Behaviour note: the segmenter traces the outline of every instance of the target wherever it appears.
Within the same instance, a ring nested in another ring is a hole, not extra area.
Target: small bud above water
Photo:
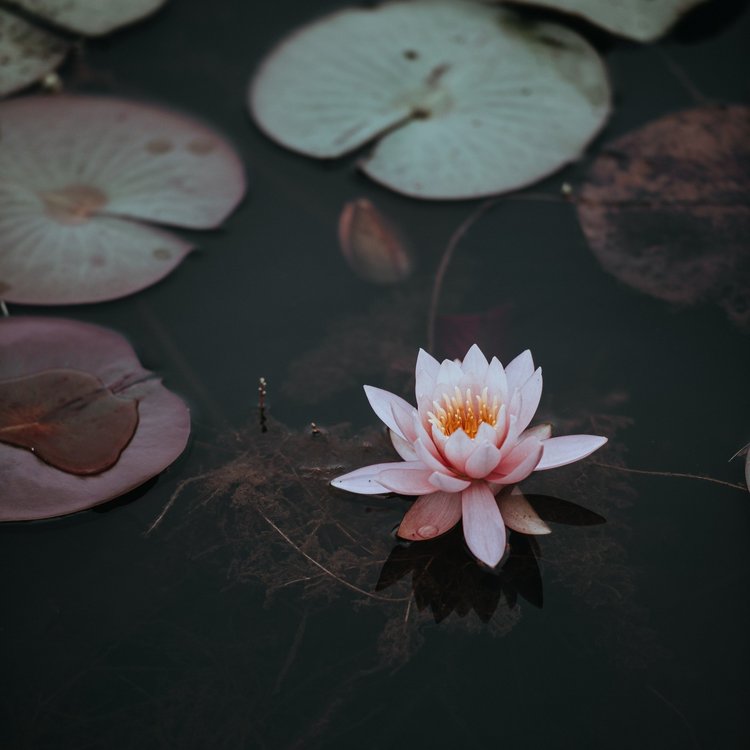
[[[353,271],[364,280],[380,284],[390,284],[402,282],[410,275],[413,269],[413,264],[410,252],[400,233],[390,222],[368,199],[358,198],[345,204],[340,216],[338,229],[340,246],[345,259]]]

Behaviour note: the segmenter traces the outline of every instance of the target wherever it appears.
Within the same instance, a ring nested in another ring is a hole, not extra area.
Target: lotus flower
[[[535,370],[530,351],[525,351],[504,368],[496,357],[489,361],[475,344],[461,361],[445,360],[441,363],[420,349],[416,369],[416,409],[402,398],[373,386],[364,386],[372,408],[389,429],[394,448],[405,461],[370,465],[332,480],[332,486],[360,494],[396,493],[418,497],[400,524],[397,535],[408,540],[430,539],[447,532],[462,519],[465,540],[474,557],[489,566],[496,567],[506,550],[506,530],[500,507],[509,493],[503,493],[499,503],[495,496],[505,487],[521,482],[534,471],[556,468],[584,458],[603,445],[607,438],[589,435],[575,435],[552,438],[550,424],[528,427],[538,407],[542,389],[541,368]],[[532,516],[529,528],[537,527],[536,533],[550,532],[528,506]],[[507,519],[513,529],[523,525]]]

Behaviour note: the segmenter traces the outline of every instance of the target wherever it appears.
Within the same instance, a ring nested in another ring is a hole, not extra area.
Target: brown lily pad
[[[42,460],[63,471],[80,475],[97,474],[113,466],[132,437],[138,424],[138,405],[136,399],[117,397],[95,377],[85,372],[60,369],[49,370],[23,377],[0,381],[0,442],[29,449]]]
[[[609,144],[594,162],[577,204],[579,220],[590,247],[604,268],[626,284],[654,297],[687,306],[708,301],[720,305],[733,322],[746,329],[750,326],[750,254],[747,250],[747,238],[750,228],[750,108],[742,106],[707,106],[669,114]]]

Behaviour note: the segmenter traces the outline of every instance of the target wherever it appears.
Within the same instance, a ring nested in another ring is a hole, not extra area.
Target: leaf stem
[[[600,467],[624,472],[643,475],[669,477],[685,478],[701,480],[747,492],[747,488],[743,485],[738,483],[737,484],[706,476],[687,473],[636,469],[613,465],[600,462],[592,461],[591,464]]]

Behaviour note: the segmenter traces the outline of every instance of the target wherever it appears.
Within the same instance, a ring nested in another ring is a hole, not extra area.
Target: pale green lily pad
[[[154,12],[164,4],[167,0],[11,0],[14,4],[62,28],[89,36],[96,36],[108,33],[121,26],[132,23]]]
[[[500,193],[529,185],[577,158],[606,121],[610,108],[610,92],[604,65],[592,47],[579,35],[557,24],[525,21],[512,11],[469,2],[436,0],[389,3],[372,9],[351,8],[329,15],[293,33],[271,52],[252,81],[248,103],[258,125],[268,136],[289,149],[317,158],[335,158],[351,152],[376,139],[381,139],[359,165],[372,179],[398,192],[424,199],[465,199]]]
[[[674,23],[688,10],[707,0],[514,0],[514,3],[546,7],[582,17],[614,34],[642,42],[652,41],[665,34]]]
[[[40,80],[47,74],[53,71],[62,63],[70,46],[64,41],[44,30],[36,27],[4,10],[0,9],[0,96],[4,96],[24,88]]]

